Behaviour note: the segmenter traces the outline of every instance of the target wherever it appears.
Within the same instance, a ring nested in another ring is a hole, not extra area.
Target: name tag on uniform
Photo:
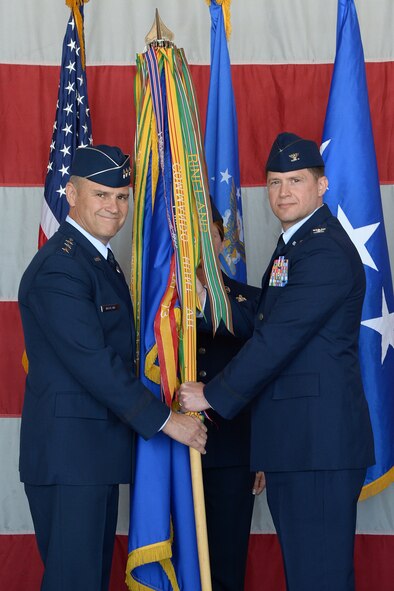
[[[101,312],[109,312],[116,311],[120,309],[120,305],[118,304],[103,304],[105,305],[101,305],[100,308]]]
[[[284,256],[279,256],[279,258],[274,261],[270,275],[269,286],[274,287],[283,287],[287,284],[288,280],[288,259],[285,259]]]

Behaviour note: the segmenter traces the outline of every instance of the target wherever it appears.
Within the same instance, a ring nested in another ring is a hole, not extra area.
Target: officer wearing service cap
[[[185,383],[181,389],[180,399],[184,410],[202,410],[210,406],[225,418],[231,418],[252,400],[251,469],[265,471],[268,502],[282,550],[288,591],[354,591],[353,557],[357,499],[363,484],[367,467],[374,463],[373,439],[368,408],[362,385],[358,356],[358,340],[365,286],[365,274],[359,254],[345,231],[322,200],[329,182],[324,174],[324,164],[316,144],[291,133],[280,133],[274,142],[266,164],[268,196],[272,210],[281,222],[283,231],[281,240],[262,278],[262,294],[254,309],[254,332],[244,335],[252,337],[222,372],[207,384]],[[233,323],[238,334],[247,325],[233,305]]]
[[[132,307],[128,287],[108,243],[124,224],[128,211],[130,175],[130,158],[117,147],[99,145],[77,149],[71,168],[71,177],[66,186],[66,195],[70,208],[68,218],[35,256],[23,275],[19,290],[19,302],[29,364],[21,426],[20,473],[30,505],[38,546],[45,567],[41,590],[104,591],[108,590],[117,519],[119,484],[131,482],[134,431],[147,440],[161,430],[169,436],[204,453],[206,429],[198,419],[173,413],[144,387],[134,374],[135,338]]]

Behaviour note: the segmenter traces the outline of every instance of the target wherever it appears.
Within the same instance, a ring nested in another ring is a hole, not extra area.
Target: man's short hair
[[[324,176],[325,176],[325,168],[324,166],[321,166],[317,167],[313,167],[306,169],[309,170],[316,180]]]

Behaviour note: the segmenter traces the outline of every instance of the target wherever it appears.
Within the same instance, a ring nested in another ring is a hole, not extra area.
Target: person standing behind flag
[[[203,478],[212,584],[212,591],[240,591],[244,586],[248,547],[253,507],[254,494],[259,494],[263,489],[264,476],[261,472],[255,476],[250,469],[250,408],[248,407],[231,421],[226,421],[212,410],[206,423],[208,430],[206,453],[202,458]],[[227,332],[213,335],[211,328],[204,318],[200,318],[197,323],[197,376],[205,383],[219,373],[243,346],[246,340]],[[261,289],[230,279],[223,271],[222,276],[229,299],[235,299],[241,308],[249,306],[261,294]],[[224,232],[223,219],[211,199],[212,219],[212,236],[215,253],[218,257],[224,245]],[[206,282],[202,268],[197,269],[197,276],[203,286]]]
[[[132,478],[133,431],[148,440],[161,430],[167,435],[204,453],[207,429],[198,419],[174,413],[148,390],[134,375],[134,330],[132,306],[128,286],[108,243],[122,227],[128,212],[130,160],[118,147],[100,145],[77,149],[71,168],[71,177],[65,188],[70,210],[69,215],[49,241],[37,253],[23,275],[19,290],[19,302],[29,366],[21,424],[20,475],[28,498],[40,554],[45,566],[41,590],[104,591],[108,590],[117,519],[119,483],[130,483]]]
[[[282,223],[283,239],[274,254],[262,280],[263,295],[255,306],[253,334],[233,306],[233,321],[236,333],[244,327],[251,338],[227,367],[206,385],[188,382],[180,387],[180,401],[184,410],[203,410],[211,407],[225,418],[231,418],[253,399],[251,466],[265,471],[268,502],[282,551],[288,591],[354,591],[354,573],[353,560],[357,502],[365,477],[367,467],[374,463],[374,445],[368,407],[363,390],[358,357],[358,343],[362,307],[365,290],[365,274],[359,254],[346,232],[322,200],[328,185],[324,172],[324,163],[316,144],[291,133],[281,133],[274,142],[266,166],[268,194],[272,210]]]

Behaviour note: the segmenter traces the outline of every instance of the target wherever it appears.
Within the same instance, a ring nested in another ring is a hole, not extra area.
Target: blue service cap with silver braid
[[[283,132],[277,136],[272,146],[265,168],[266,172],[286,172],[308,168],[320,167],[324,167],[324,162],[317,145],[314,141],[305,139],[291,133]]]
[[[82,147],[77,149],[70,169],[70,176],[73,175],[88,179],[99,184],[114,188],[119,188],[129,186],[131,173],[130,162],[130,156],[123,153],[121,149],[115,146],[101,145],[94,146]]]

